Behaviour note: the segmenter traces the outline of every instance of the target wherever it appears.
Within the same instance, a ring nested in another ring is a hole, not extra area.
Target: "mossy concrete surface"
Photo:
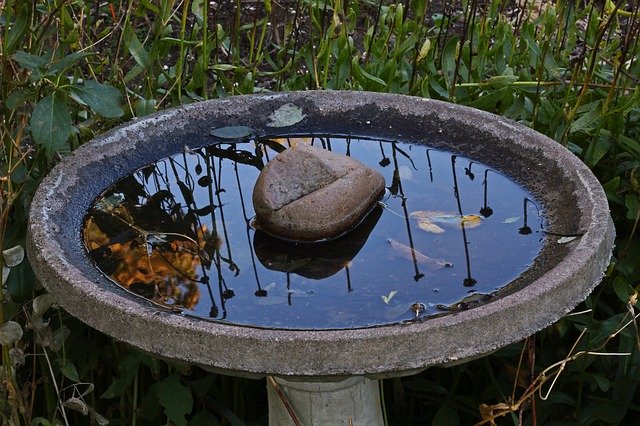
[[[491,114],[456,105],[425,99],[397,95],[357,92],[312,91],[236,97],[204,102],[169,110],[125,124],[87,143],[62,161],[42,183],[32,202],[27,253],[41,282],[64,309],[96,329],[150,353],[231,374],[259,377],[265,374],[311,380],[335,380],[356,375],[377,378],[415,373],[429,366],[457,362],[486,353],[526,337],[558,320],[583,300],[600,281],[609,262],[614,240],[614,230],[604,191],[589,169],[562,146],[526,127]],[[518,181],[538,199],[546,216],[546,232],[582,236],[567,244],[558,244],[558,238],[548,233],[541,252],[530,269],[503,289],[493,300],[473,308],[409,324],[360,329],[312,331],[249,328],[202,320],[165,311],[111,283],[90,261],[83,246],[81,232],[85,213],[94,199],[110,185],[138,168],[187,148],[205,145],[211,141],[210,129],[228,126],[248,126],[256,136],[315,133],[378,137],[385,140],[402,140],[454,152],[484,163]],[[275,120],[278,111],[297,111],[295,119]]]

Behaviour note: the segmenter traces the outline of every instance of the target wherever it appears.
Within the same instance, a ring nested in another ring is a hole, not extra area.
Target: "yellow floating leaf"
[[[418,211],[414,211],[409,214],[410,218],[421,219],[429,219],[433,217],[439,216],[443,216],[447,215],[447,213],[440,211],[428,211],[420,210]]]
[[[474,215],[465,215],[461,217],[461,223],[465,225],[464,226],[466,229],[473,228],[477,227],[481,225],[482,217],[478,215],[472,214]]]

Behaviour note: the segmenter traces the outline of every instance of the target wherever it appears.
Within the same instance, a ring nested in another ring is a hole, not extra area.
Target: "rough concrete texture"
[[[352,377],[342,381],[330,382],[305,382],[291,381],[275,378],[275,382],[292,406],[298,421],[303,425],[328,425],[381,426],[385,424],[382,409],[378,381],[361,377]],[[296,424],[271,382],[267,382],[267,387],[269,407],[269,424],[283,426]]]
[[[320,380],[355,375],[383,377],[413,373],[432,365],[455,362],[483,354],[521,339],[549,325],[574,308],[599,283],[608,264],[613,246],[614,230],[603,189],[588,168],[562,146],[528,128],[492,114],[432,100],[380,93],[316,91],[226,98],[186,106],[152,115],[112,130],[76,150],[53,170],[35,194],[30,213],[28,256],[40,280],[66,311],[106,334],[161,357],[180,360],[230,374],[251,375],[303,376]],[[549,232],[584,235],[569,244],[557,244],[555,238],[546,238],[541,252],[530,269],[491,301],[475,308],[409,324],[350,330],[298,331],[248,328],[207,321],[163,311],[114,284],[101,274],[87,257],[81,238],[83,218],[92,201],[107,187],[133,170],[187,148],[208,144],[210,128],[240,125],[251,127],[256,137],[285,135],[346,134],[408,141],[454,152],[480,161],[522,183],[542,204]],[[283,128],[268,127],[268,115],[287,103],[298,106],[305,116],[298,122]]]
[[[290,241],[318,241],[337,237],[354,227],[372,208],[377,200],[381,198],[385,189],[385,181],[381,174],[352,158],[334,153],[321,148],[304,145],[297,145],[283,151],[270,161],[261,172],[254,186],[253,199],[258,228],[273,236]]]

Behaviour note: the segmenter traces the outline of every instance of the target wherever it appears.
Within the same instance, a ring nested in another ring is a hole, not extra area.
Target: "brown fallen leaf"
[[[428,232],[437,233],[442,233],[445,231],[438,224],[461,227],[464,225],[465,229],[470,229],[480,226],[482,222],[482,217],[474,214],[466,215],[462,215],[446,213],[439,211],[413,211],[409,216],[417,220],[417,225],[419,228]]]
[[[386,238],[391,245],[394,250],[401,255],[406,258],[412,260],[415,258],[416,262],[427,266],[432,269],[439,269],[453,266],[450,262],[440,259],[433,259],[414,249],[390,238]]]

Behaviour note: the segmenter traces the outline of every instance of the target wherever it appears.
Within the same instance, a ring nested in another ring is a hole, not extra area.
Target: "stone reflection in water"
[[[212,320],[255,326],[309,329],[361,327],[414,320],[487,302],[495,291],[517,277],[533,260],[541,247],[543,218],[534,199],[517,185],[481,163],[422,146],[373,140],[326,137],[275,138],[226,142],[184,152],[141,169],[109,188],[95,203],[85,220],[84,242],[97,267],[119,285],[167,309]],[[251,190],[260,171],[274,155],[296,144],[309,144],[353,157],[384,174],[388,195],[359,226],[344,236],[328,242],[311,244],[284,242],[252,228]]]
[[[255,234],[253,242],[255,252],[262,265],[271,270],[296,274],[300,276],[317,280],[323,279],[334,275],[346,267],[358,253],[364,245],[379,219],[382,213],[382,208],[375,208],[358,226],[347,234],[333,240],[309,244],[303,244],[286,241],[275,238],[259,230]]]

